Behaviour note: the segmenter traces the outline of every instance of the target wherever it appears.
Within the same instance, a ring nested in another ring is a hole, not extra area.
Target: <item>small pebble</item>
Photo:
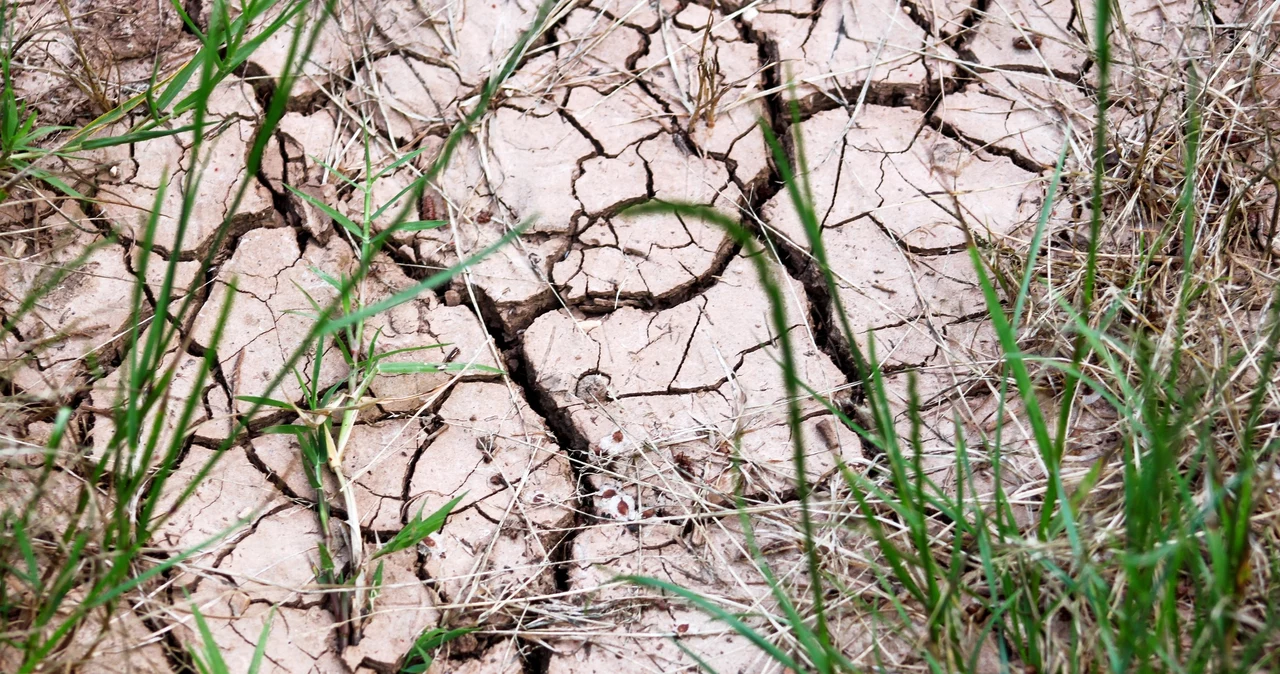
[[[1013,39],[1012,45],[1015,49],[1023,51],[1029,51],[1034,48],[1038,49],[1042,45],[1043,38],[1038,35],[1031,35],[1027,36],[1018,36]]]

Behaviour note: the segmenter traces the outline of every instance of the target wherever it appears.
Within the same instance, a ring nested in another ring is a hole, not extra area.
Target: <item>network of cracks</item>
[[[442,287],[370,320],[381,351],[446,344],[390,357],[483,366],[376,377],[344,460],[368,549],[393,536],[414,515],[465,494],[443,530],[416,547],[386,556],[382,590],[357,639],[340,645],[326,595],[312,591],[320,530],[298,446],[290,436],[260,432],[289,414],[260,416],[162,529],[155,544],[172,551],[189,548],[247,516],[251,524],[184,564],[113,619],[117,631],[89,667],[144,662],[146,672],[185,668],[183,644],[197,640],[186,602],[200,605],[233,672],[248,664],[268,614],[267,669],[294,672],[390,672],[425,628],[476,624],[482,630],[451,645],[436,667],[457,672],[677,671],[694,663],[669,637],[726,671],[764,671],[764,659],[749,643],[697,611],[611,579],[627,572],[653,576],[743,607],[771,607],[770,591],[747,553],[733,505],[739,489],[758,512],[756,537],[779,574],[799,584],[794,464],[775,331],[753,259],[716,225],[671,214],[625,215],[626,207],[657,200],[708,205],[746,224],[783,287],[801,377],[853,417],[859,415],[854,373],[797,213],[781,183],[764,134],[803,139],[813,197],[844,307],[860,340],[873,333],[899,416],[906,416],[906,369],[916,372],[927,430],[925,457],[940,484],[951,480],[955,410],[979,426],[998,418],[986,380],[996,348],[966,245],[1023,235],[1040,214],[1048,176],[1064,143],[1092,119],[1091,3],[1066,0],[793,0],[751,4],[594,0],[563,5],[420,203],[398,203],[374,224],[385,229],[399,207],[448,227],[395,234],[361,291],[367,304],[382,300],[526,225],[520,237]],[[388,201],[419,176],[538,11],[533,0],[344,3],[325,29],[270,149],[205,277],[198,262],[214,245],[289,41],[274,38],[214,94],[210,112],[222,121],[204,143],[207,163],[187,234],[178,242],[179,189],[162,201],[155,251],[172,260],[201,307],[179,326],[191,345],[166,357],[179,363],[171,416],[190,395],[202,402],[172,495],[207,461],[307,334],[309,303],[335,297],[322,274],[341,275],[357,263],[349,237],[289,186],[358,218],[364,198],[324,166],[358,177],[368,154],[376,171],[414,148],[427,150],[376,183],[374,201]],[[65,264],[113,230],[123,238],[99,249],[0,342],[0,355],[19,362],[11,386],[36,399],[75,398],[75,442],[101,452],[113,430],[109,415],[139,253],[135,238],[163,180],[182,181],[192,138],[180,134],[102,150],[69,164],[92,202],[39,198],[6,210],[4,227],[29,227],[6,254],[30,264],[4,265],[0,312],[11,312],[48,265]],[[1173,60],[1204,20],[1191,0],[1120,3],[1130,40],[1122,48],[1116,81]],[[121,5],[93,28],[116,37],[117,72],[145,78],[158,45],[175,60],[195,47],[181,23]],[[820,401],[801,401],[809,482],[819,503],[836,493],[836,461],[863,466],[875,457]],[[42,69],[44,76],[17,80],[36,107],[72,118],[88,104]],[[213,376],[199,388],[192,379],[234,278],[238,282]],[[1005,451],[1010,493],[1040,470],[1032,456]],[[332,351],[309,385],[331,386],[348,374]],[[859,621],[834,623],[852,653],[869,646]],[[854,529],[831,527],[832,549],[862,550]],[[303,383],[287,378],[274,396],[299,401]],[[34,60],[63,58],[56,34]],[[162,279],[153,264],[144,278],[151,302]],[[25,424],[27,438],[49,433],[46,418]],[[1052,217],[1067,222],[1080,215],[1066,202]],[[74,490],[74,473],[54,475]]]

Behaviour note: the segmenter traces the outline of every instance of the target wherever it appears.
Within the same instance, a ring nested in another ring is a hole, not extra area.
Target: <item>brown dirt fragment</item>
[[[166,6],[162,9],[124,0],[69,0],[63,4],[51,0],[11,4],[6,29],[18,49],[12,54],[14,94],[39,114],[39,124],[60,125],[95,116],[141,92],[157,71],[163,76],[175,70],[194,54],[199,44],[193,36],[185,34],[179,15]]]
[[[746,555],[734,518],[698,520],[686,536],[677,523],[603,524],[586,529],[574,539],[568,585],[574,590],[589,590],[589,601],[581,601],[583,639],[566,638],[553,642],[549,672],[564,674],[605,670],[627,672],[675,671],[694,666],[694,661],[673,642],[672,638],[724,671],[770,671],[766,657],[742,637],[702,612],[681,606],[650,590],[610,582],[614,574],[639,574],[676,584],[735,606],[753,606],[764,611],[774,610],[767,586]],[[782,532],[763,525],[757,533],[775,571],[785,578],[798,559],[795,547],[775,545],[774,535]]]
[[[950,50],[918,26],[905,11],[903,3],[887,0],[848,2],[811,2],[804,0],[782,0],[760,4],[748,24],[753,31],[773,45],[779,57],[779,82],[795,81],[795,93],[784,89],[780,95],[815,102],[821,100],[852,101],[857,99],[859,90],[868,80],[877,98],[903,97],[913,99],[923,93],[931,77],[947,77],[951,68],[942,60],[934,61],[933,56],[950,57]]]
[[[337,291],[315,272],[340,273],[351,263],[352,255],[346,242],[335,239],[326,248],[310,243],[304,252],[299,250],[296,233],[289,229],[256,229],[245,235],[229,261],[222,266],[211,289],[209,298],[198,314],[193,329],[194,342],[207,348],[233,278],[238,281],[227,329],[218,348],[220,363],[233,397],[264,395],[272,379],[309,332],[313,321],[303,314],[313,310],[307,296],[324,306],[332,300]],[[331,345],[325,353],[319,382],[311,382],[317,386],[330,386],[346,374],[346,367]],[[301,400],[301,390],[296,378],[285,376],[275,398]],[[301,376],[309,378],[312,370],[310,354],[296,365]],[[246,412],[252,404],[242,400],[235,400],[236,412]]]
[[[867,330],[877,330],[879,360],[886,364],[923,364],[938,348],[945,326],[983,310],[983,300],[965,247],[968,235],[997,242],[1035,221],[1044,189],[1040,177],[1017,167],[1008,159],[972,149],[926,126],[920,112],[869,105],[853,121],[842,109],[820,113],[802,124],[809,161],[811,181],[828,251],[853,328],[860,341]],[[800,221],[783,192],[763,209],[766,222],[802,251],[808,248]]]
[[[192,435],[162,500],[158,547],[186,549],[246,519],[248,524],[192,559],[105,630],[77,633],[70,650],[107,672],[127,658],[151,671],[173,671],[151,629],[169,625],[182,645],[198,643],[185,592],[202,608],[233,671],[245,669],[268,615],[267,672],[393,672],[419,632],[438,625],[479,624],[484,630],[444,652],[430,671],[512,674],[543,666],[553,673],[678,671],[695,665],[672,638],[727,671],[774,671],[745,639],[666,596],[611,581],[620,573],[646,574],[693,589],[753,616],[777,612],[728,509],[737,486],[757,503],[758,539],[775,570],[799,588],[794,465],[775,335],[752,264],[721,230],[686,217],[624,215],[626,207],[653,199],[705,204],[768,232],[795,278],[769,261],[784,288],[801,377],[856,417],[848,377],[827,354],[825,315],[799,221],[777,184],[757,122],[794,94],[766,88],[794,77],[819,217],[843,302],[862,346],[874,335],[899,433],[910,431],[908,368],[915,371],[925,468],[943,490],[957,489],[955,417],[961,417],[980,497],[996,477],[982,438],[1003,432],[1001,473],[1012,499],[1032,499],[1044,476],[1017,404],[996,405],[997,348],[966,248],[971,241],[1015,246],[1040,209],[1046,177],[1064,142],[1085,132],[1090,114],[1092,4],[1053,0],[897,2],[893,0],[737,2],[712,7],[681,1],[593,0],[570,9],[541,37],[420,203],[407,204],[410,218],[446,221],[440,229],[398,234],[359,292],[366,305],[391,296],[527,224],[519,238],[443,287],[368,321],[388,362],[440,364],[439,371],[376,375],[344,458],[369,555],[413,517],[466,494],[440,532],[383,560],[383,584],[358,644],[339,641],[333,589],[316,584],[320,529],[298,447],[289,436],[252,432],[220,455],[212,448],[266,386],[311,328],[312,300],[324,306],[336,293],[323,276],[349,274],[355,259],[347,233],[285,188],[292,185],[354,217],[363,214],[365,196],[343,179],[361,179],[366,139],[375,168],[419,147],[427,151],[373,187],[379,205],[416,179],[537,11],[533,0],[385,1],[368,17],[351,4],[325,30],[226,243],[190,331],[200,354],[236,281],[227,339],[217,347],[218,377],[196,390],[191,353],[168,353],[178,372],[167,414],[192,395],[200,398]],[[160,212],[159,245],[144,280],[155,292],[162,257],[177,256],[184,286],[223,219],[260,116],[261,83],[280,73],[288,35],[279,35],[215,93],[212,114],[222,122],[206,139],[209,162],[188,240],[174,243],[177,196],[193,141],[186,134],[103,150],[68,166],[101,204],[93,218],[46,195],[0,214],[0,319],[47,273],[118,228],[126,241],[101,248],[0,341],[0,377],[46,416],[14,425],[32,438],[0,469],[3,488],[30,498],[50,399],[87,392],[74,438],[100,454],[112,430],[109,408],[123,373],[109,366],[127,317],[141,222],[168,170],[174,176]],[[193,43],[166,13],[72,1],[76,30],[40,22],[41,2],[17,9],[17,24],[42,36],[25,47],[15,86],[52,123],[128,92],[156,59],[184,58]],[[1203,38],[1194,0],[1123,2],[1116,67],[1118,109],[1141,107]],[[843,498],[834,458],[864,466],[876,460],[820,403],[801,400],[809,482],[823,499]],[[1115,411],[1093,398],[1081,405],[1063,475],[1069,483],[1114,449]],[[87,488],[93,521],[104,494],[66,464],[51,473],[39,525],[62,527],[59,512]],[[823,522],[828,564],[872,555],[868,541]],[[870,648],[867,626],[841,613],[832,627],[846,648]],[[348,373],[335,347],[327,345],[317,387],[339,384]],[[68,86],[69,75],[105,65],[106,94]],[[173,499],[203,464],[220,459],[182,508]],[[900,669],[920,664],[917,653],[889,647],[887,661]],[[298,402],[303,390],[290,374],[273,397]],[[1272,192],[1247,205],[1254,232]],[[296,368],[310,378],[312,352]]]
[[[776,346],[767,323],[766,302],[748,260],[735,258],[712,289],[673,308],[653,313],[625,307],[600,320],[586,320],[559,312],[544,315],[526,332],[522,350],[535,376],[535,385],[572,419],[576,433],[587,441],[596,471],[644,487],[636,503],[641,509],[656,507],[688,508],[687,499],[725,499],[732,492],[733,476],[727,463],[733,442],[739,438],[750,491],[768,493],[789,489],[794,476],[780,380],[773,359]],[[808,309],[802,295],[795,295],[789,313],[798,321],[790,331],[800,350],[800,374],[819,391],[834,391],[843,384],[843,376],[813,343],[803,321]],[[583,377],[607,377],[603,400],[598,394],[585,401],[577,395]],[[810,457],[810,480],[816,480],[835,465],[825,448]],[[805,433],[810,433],[823,415],[816,402],[805,401]],[[680,455],[698,467],[695,474],[683,475],[678,467]],[[839,451],[858,451],[850,437]]]
[[[934,119],[953,128],[965,137],[981,141],[985,146],[1012,153],[1028,162],[1045,169],[1055,166],[1066,139],[1071,136],[1085,136],[1092,123],[1093,105],[1085,93],[1074,85],[1039,73],[993,72],[983,74],[978,82],[968,85],[959,92],[946,96],[935,112]]]
[[[220,453],[194,444],[166,486],[156,511],[164,520],[157,534],[157,542],[174,550],[186,550],[203,543],[221,534],[232,532],[241,520],[248,520],[251,525],[264,515],[288,504],[284,498],[248,460],[242,448],[234,447]],[[211,462],[215,462],[207,476],[181,506],[175,509],[174,504],[198,473]],[[224,550],[231,542],[225,540],[217,542],[206,551],[207,559],[214,559],[220,550]]]
[[[183,241],[179,245],[177,239],[183,187],[191,148],[190,133],[155,138],[129,146],[115,146],[99,152],[99,162],[116,168],[94,178],[104,217],[134,239],[141,239],[158,190],[165,187],[165,196],[160,206],[155,235],[155,247],[165,254],[180,254],[190,258],[206,251],[216,231],[229,216],[229,208],[244,176],[244,167],[261,112],[250,86],[229,81],[218,87],[210,99],[209,122],[220,119],[224,122],[211,137],[206,137],[201,157],[208,160]],[[230,216],[233,233],[260,226],[278,226],[282,223],[280,215],[274,208],[269,191],[253,176],[249,176],[251,183],[237,212]],[[178,125],[191,123],[188,115],[173,122]],[[112,127],[117,134],[126,131],[125,127]]]
[[[0,266],[0,313],[15,314],[24,298],[53,278],[55,271],[88,252],[88,257],[51,289],[31,311],[17,321],[14,332],[0,335],[0,377],[10,381],[32,397],[50,399],[65,396],[85,382],[86,358],[92,356],[99,364],[110,361],[129,318],[134,279],[128,268],[123,247],[105,242],[75,203],[39,193],[27,213],[14,213],[21,219],[0,223],[0,249],[8,260]]]
[[[428,674],[521,674],[526,671],[517,642],[512,639],[502,639],[485,649],[476,659],[451,659],[439,656],[433,663],[432,667],[427,670]]]
[[[46,660],[72,665],[75,672],[87,674],[129,674],[133,672],[146,672],[158,674],[170,674],[175,671],[166,653],[161,636],[147,627],[135,607],[123,606],[109,612],[101,608],[93,611],[80,627],[70,634],[69,640]],[[22,664],[21,653],[6,645],[0,647],[0,667],[7,671],[18,671]],[[66,618],[70,608],[76,606],[83,598],[80,592],[75,592],[65,600],[60,618]]]
[[[551,439],[543,421],[530,409],[519,394],[498,383],[468,383],[457,385],[437,414],[444,428],[422,451],[409,482],[409,511],[431,513],[455,496],[467,493],[447,525],[428,546],[425,570],[452,602],[476,601],[501,603],[547,592],[551,587],[550,553],[573,518],[574,481],[567,456]]]
[[[637,223],[614,217],[621,208],[652,198],[703,203],[731,212],[748,201],[741,191],[758,185],[766,174],[765,148],[755,121],[764,108],[754,95],[762,87],[755,48],[723,25],[712,33],[722,67],[714,73],[687,70],[707,21],[724,23],[723,15],[690,5],[670,25],[671,47],[680,54],[677,66],[666,65],[658,26],[623,25],[606,14],[576,9],[559,29],[559,58],[533,58],[513,79],[511,103],[496,110],[476,142],[464,141],[455,164],[441,180],[443,197],[454,217],[451,228],[420,235],[417,251],[422,262],[443,267],[497,239],[516,224],[532,217],[522,240],[478,263],[467,276],[510,335],[524,328],[541,312],[559,302],[602,310],[626,304],[644,304],[675,299],[723,265],[732,249],[723,233],[703,224],[660,215]]]
[[[269,618],[271,626],[266,645],[264,663],[261,671],[275,673],[331,674],[345,671],[346,667],[333,648],[330,633],[334,625],[330,613],[320,606],[300,608],[253,602],[244,594],[222,581],[211,581],[202,585],[201,591],[191,597],[207,620],[215,642],[228,666],[236,671],[245,671],[250,664],[265,623]],[[173,608],[173,618],[183,620],[175,633],[181,642],[197,646],[203,644],[184,601]]]

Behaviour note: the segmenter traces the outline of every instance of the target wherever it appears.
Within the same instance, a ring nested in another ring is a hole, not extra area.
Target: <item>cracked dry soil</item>
[[[692,0],[582,0],[564,5],[422,203],[408,205],[418,218],[448,220],[444,229],[401,233],[375,264],[368,301],[385,297],[491,243],[528,218],[527,232],[444,287],[373,319],[385,351],[445,343],[439,358],[502,370],[378,376],[345,459],[367,541],[388,540],[413,514],[467,494],[438,536],[387,558],[383,591],[359,643],[340,647],[325,597],[313,587],[319,529],[297,447],[289,437],[248,432],[159,534],[158,546],[183,550],[248,515],[251,525],[184,564],[114,621],[125,636],[103,642],[85,671],[177,671],[186,666],[181,646],[197,640],[183,592],[203,607],[232,671],[244,671],[268,611],[276,612],[266,651],[267,672],[393,672],[419,632],[437,625],[482,627],[444,650],[431,672],[579,674],[688,671],[695,664],[668,636],[726,672],[776,671],[747,642],[705,616],[609,579],[621,573],[644,573],[745,606],[771,607],[768,589],[747,556],[732,505],[731,440],[740,436],[745,493],[761,504],[758,537],[780,576],[796,566],[794,470],[766,298],[741,250],[716,226],[671,215],[619,217],[624,207],[654,199],[706,204],[739,218],[763,241],[785,289],[803,379],[856,414],[850,374],[798,221],[772,164],[758,118],[781,137],[789,128],[788,102],[798,103],[815,200],[845,305],[860,335],[872,330],[890,372],[919,371],[929,458],[944,482],[953,446],[943,428],[959,405],[978,423],[995,416],[991,393],[978,384],[996,351],[965,246],[968,237],[1014,245],[1035,220],[1061,146],[1090,126],[1089,2],[1066,0],[783,0],[746,4]],[[211,113],[220,117],[189,237],[176,247],[177,189],[162,202],[156,249],[178,265],[203,307],[183,330],[191,345],[167,357],[191,363],[204,351],[231,279],[239,284],[213,379],[196,391],[191,367],[179,367],[177,390],[202,401],[174,494],[232,430],[232,415],[243,413],[306,334],[308,301],[333,298],[320,272],[337,275],[354,264],[352,245],[324,214],[285,190],[286,183],[353,214],[362,204],[319,163],[357,174],[364,162],[358,120],[367,118],[379,137],[371,149],[375,169],[420,146],[428,150],[379,184],[377,198],[388,199],[421,172],[485,79],[536,15],[534,0],[382,1],[373,6],[345,2],[323,34],[264,165],[248,191],[209,278],[196,278],[199,256],[209,253],[288,42],[275,38],[215,94]],[[100,248],[0,342],[0,357],[22,359],[11,385],[35,397],[76,396],[76,441],[100,448],[112,426],[106,414],[138,251],[133,239],[165,172],[178,178],[192,139],[181,135],[102,150],[76,165],[92,203],[40,198],[3,210],[3,227],[33,232],[5,239],[9,263],[0,266],[0,312],[10,312],[46,266],[65,263],[116,228],[125,236]],[[121,45],[110,56],[122,80],[146,80],[155,52],[179,61],[195,51],[195,39],[166,15],[110,0],[111,12],[84,12],[90,34]],[[1129,62],[1171,63],[1193,0],[1132,0],[1119,7],[1135,39],[1120,49]],[[820,403],[803,401],[811,485],[826,499],[837,455],[858,466],[866,450]],[[92,106],[47,67],[17,84],[51,123],[83,117]],[[1041,473],[1030,453],[1006,452],[1010,493]],[[868,646],[856,619],[834,623],[852,655]],[[49,67],[68,57],[68,44],[54,29],[39,55]],[[330,353],[315,385],[329,386],[345,377],[341,359]],[[888,383],[905,416],[906,376],[892,374]],[[277,397],[300,399],[299,383],[287,378]],[[38,24],[41,10],[23,5],[17,20]],[[859,550],[854,537],[833,544]]]

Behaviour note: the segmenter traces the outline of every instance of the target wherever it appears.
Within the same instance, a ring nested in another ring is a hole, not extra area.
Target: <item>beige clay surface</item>
[[[857,417],[852,370],[800,223],[772,161],[758,119],[780,135],[791,130],[789,102],[796,102],[820,224],[844,305],[863,348],[872,333],[905,429],[908,366],[918,370],[930,461],[944,481],[953,464],[955,410],[986,432],[997,422],[988,375],[996,349],[966,245],[972,239],[1013,247],[1024,241],[1042,206],[1049,174],[1066,142],[1070,161],[1081,159],[1091,117],[1090,2],[1060,0],[787,0],[750,3],[673,0],[566,1],[421,203],[407,204],[412,219],[445,219],[446,228],[400,234],[376,262],[364,299],[383,299],[528,223],[520,238],[447,284],[372,320],[382,351],[445,343],[427,358],[485,366],[456,373],[378,375],[344,461],[370,551],[419,513],[466,493],[439,535],[385,559],[384,589],[358,643],[346,643],[314,574],[320,531],[296,442],[254,430],[237,440],[154,541],[165,550],[186,549],[245,517],[249,525],[181,565],[115,621],[142,646],[114,637],[100,645],[95,671],[173,671],[165,652],[197,640],[185,592],[203,609],[234,672],[246,667],[267,614],[273,615],[265,672],[392,672],[424,628],[477,625],[481,630],[446,647],[432,672],[589,674],[694,671],[694,662],[672,639],[727,672],[780,671],[724,626],[653,592],[611,582],[618,574],[647,574],[717,597],[728,606],[778,614],[734,515],[733,441],[740,440],[743,492],[762,513],[757,534],[774,571],[799,588],[796,479],[806,479],[819,503],[832,498],[837,457],[860,468],[876,459],[820,402],[801,400],[809,474],[795,475],[768,301],[746,253],[715,225],[672,215],[625,216],[623,208],[653,199],[710,205],[752,229],[787,297],[788,328],[805,382]],[[367,123],[375,169],[420,146],[429,149],[379,184],[375,198],[386,200],[419,175],[537,12],[534,0],[345,0],[319,41],[259,176],[253,178],[226,240],[215,240],[289,40],[276,38],[215,93],[211,113],[219,118],[190,232],[180,248],[174,245],[178,190],[162,201],[156,251],[180,259],[201,308],[183,329],[191,342],[166,357],[195,364],[228,297],[234,302],[214,377],[199,391],[182,365],[174,390],[201,400],[174,494],[227,436],[232,415],[244,412],[306,335],[309,301],[334,297],[320,274],[340,275],[355,264],[352,243],[328,217],[285,190],[286,183],[355,215],[363,204],[320,163],[357,175],[364,163],[360,124]],[[12,310],[48,265],[64,264],[113,229],[121,232],[0,340],[0,357],[21,360],[13,385],[49,399],[82,389],[78,441],[102,447],[138,255],[135,237],[163,179],[179,185],[191,138],[180,135],[99,151],[79,172],[102,205],[89,210],[46,193],[1,213],[3,229],[30,228],[32,235],[6,238],[0,273],[0,315]],[[69,2],[122,83],[145,81],[156,53],[175,63],[194,52],[196,42],[168,12],[114,0]],[[1133,0],[1119,4],[1134,40],[1118,47],[1117,80],[1132,76],[1132,64],[1170,63],[1195,0]],[[18,84],[51,123],[85,117],[94,105],[55,74],[71,44],[52,22],[33,69]],[[1005,452],[1010,490],[1041,475],[1032,453]],[[330,352],[315,384],[328,387],[347,375],[340,358]],[[837,525],[820,535],[832,549],[865,554]],[[211,275],[194,279],[196,260],[217,246]],[[287,377],[275,397],[300,401],[300,381]],[[853,650],[864,648],[852,623],[843,627]],[[18,20],[43,22],[36,6]],[[921,664],[902,651],[899,665]]]

